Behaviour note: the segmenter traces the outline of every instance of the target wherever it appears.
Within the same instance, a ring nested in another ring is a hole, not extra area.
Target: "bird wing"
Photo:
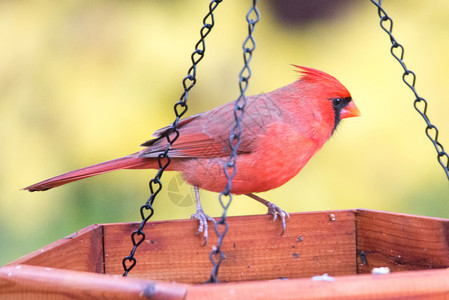
[[[202,157],[209,158],[226,156],[230,154],[229,137],[231,131],[235,124],[234,109],[234,102],[229,102],[212,110],[191,116],[180,121],[178,125],[179,136],[172,146],[169,150],[170,157],[183,158],[197,158]],[[241,143],[237,153],[248,153],[253,151],[258,138],[264,133],[268,125],[280,119],[282,111],[275,101],[273,101],[265,94],[247,97],[247,104],[245,108],[242,124],[242,128]],[[168,126],[158,130],[154,133],[155,139],[149,140],[141,145],[147,148],[139,152],[139,157],[156,157],[166,149],[168,143],[165,137],[172,126]],[[175,133],[170,133],[170,138],[174,137]]]

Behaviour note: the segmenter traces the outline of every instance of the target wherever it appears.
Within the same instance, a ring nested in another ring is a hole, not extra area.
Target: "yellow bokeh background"
[[[105,1],[101,0],[33,1],[1,1],[0,4],[0,164],[0,266],[90,224],[139,221],[139,208],[148,198],[148,181],[156,172],[152,170],[124,170],[70,184],[47,192],[29,193],[19,189],[33,183],[67,171],[135,152],[139,144],[150,138],[152,132],[173,121],[173,105],[180,97],[182,89],[181,81],[190,65],[190,55],[197,40],[208,1]],[[248,94],[267,92],[294,81],[297,75],[290,63],[321,69],[337,77],[350,91],[363,117],[344,120],[336,134],[296,177],[282,187],[260,195],[290,212],[355,208],[366,208],[449,218],[448,180],[436,159],[436,152],[424,133],[425,123],[413,107],[413,95],[401,80],[402,69],[389,53],[390,40],[380,28],[376,8],[368,1],[351,1],[338,13],[329,18],[295,25],[283,21],[273,14],[271,5],[261,0],[260,7],[262,18],[255,31],[257,46],[251,65],[253,71]],[[442,0],[432,1],[385,1],[385,7],[394,21],[394,36],[404,45],[406,65],[417,74],[416,88],[429,102],[428,115],[440,130],[439,141],[449,150],[449,101],[447,97],[449,60],[449,1]],[[247,32],[245,17],[250,1],[223,1],[216,13],[216,25],[207,39],[206,56],[198,68],[198,83],[189,96],[189,116],[235,99],[238,94],[237,77],[242,65],[241,44]],[[189,218],[195,206],[184,207],[174,204],[165,188],[156,199],[154,220]],[[267,212],[263,206],[244,196],[237,196],[231,205],[229,215],[261,214]],[[216,194],[202,191],[204,210],[213,217],[222,214]],[[163,175],[163,183],[173,182],[176,174],[168,172]],[[190,189],[183,186],[181,191],[189,193]]]

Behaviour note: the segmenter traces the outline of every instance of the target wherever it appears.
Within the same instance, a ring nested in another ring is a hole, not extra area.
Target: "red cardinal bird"
[[[253,194],[279,187],[295,176],[330,137],[337,127],[341,119],[358,116],[360,112],[354,103],[348,90],[335,78],[321,71],[310,68],[296,66],[302,75],[298,80],[288,85],[268,93],[248,97],[243,120],[241,144],[238,150],[237,172],[232,182],[232,194],[245,194],[267,206],[269,214],[273,214],[275,220],[279,214],[284,231],[287,213],[275,205]],[[199,220],[200,224],[198,231],[203,233],[207,243],[207,221],[215,221],[203,212],[198,193],[199,188],[215,192],[222,192],[227,180],[222,169],[227,160],[230,152],[229,141],[229,133],[234,124],[234,102],[230,102],[209,111],[194,115],[180,121],[179,128],[180,136],[169,151],[171,162],[167,170],[180,171],[185,181],[194,186],[197,200],[197,213],[191,216]],[[155,138],[142,144],[146,148],[134,154],[66,173],[24,188],[29,191],[42,191],[85,178],[120,169],[158,169],[157,156],[165,150],[168,141],[163,137],[170,127],[165,127],[153,133]]]

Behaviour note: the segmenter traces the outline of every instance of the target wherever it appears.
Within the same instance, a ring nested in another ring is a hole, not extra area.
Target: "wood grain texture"
[[[436,270],[401,272],[384,275],[373,275],[369,274],[335,277],[333,282],[313,281],[309,278],[252,282],[233,283],[213,285],[194,285],[189,287],[185,299],[190,300],[213,299],[217,300],[222,299],[230,300],[235,299],[256,299],[260,300],[276,299],[280,300],[295,299],[372,299],[449,299],[449,270],[443,270]]]
[[[103,229],[102,225],[91,225],[76,232],[60,240],[54,242],[11,263],[12,264],[22,264],[81,271],[104,273],[103,254]]]
[[[366,210],[347,210],[291,214],[284,236],[280,236],[281,229],[280,222],[272,223],[272,217],[267,215],[232,217],[228,218],[229,228],[223,246],[226,257],[220,269],[219,280],[228,283],[203,285],[197,284],[207,280],[211,270],[209,252],[217,240],[212,228],[208,246],[202,247],[202,236],[194,234],[198,225],[197,220],[184,220],[151,222],[144,228],[148,239],[136,250],[137,265],[130,273],[130,278],[122,278],[122,260],[131,250],[130,234],[139,225],[133,223],[93,225],[0,268],[0,299],[134,299],[138,298],[165,299],[386,299],[449,299],[449,269],[427,270],[431,268],[445,268],[449,266],[448,226],[449,220]],[[425,269],[421,271],[398,272],[385,275],[355,275],[358,267],[358,273],[369,273],[373,267],[387,267],[394,271]],[[335,278],[332,282],[312,281],[311,276],[327,273]],[[366,259],[361,260],[360,254],[363,250]],[[104,272],[117,275],[94,274]]]
[[[229,229],[222,247],[226,257],[220,268],[219,277],[222,282],[306,277],[326,273],[334,275],[356,274],[354,211],[329,211],[327,212],[297,213],[291,215],[284,235],[280,237],[281,227],[279,220],[274,223],[271,216],[267,215],[236,217],[228,217]],[[195,220],[178,220],[172,221],[150,222],[145,228],[146,240],[136,251],[137,266],[130,272],[129,276],[154,280],[171,281],[186,283],[203,283],[209,278],[212,266],[209,257],[210,250],[217,242],[214,230],[210,230],[209,245],[202,247],[202,235],[195,235],[199,223]],[[137,228],[138,224],[104,224],[105,267],[106,274],[123,274],[123,269],[121,261],[131,251],[130,233]],[[331,221],[330,214],[335,215],[335,220]]]
[[[0,268],[0,298],[13,300],[28,299],[38,300],[67,299],[103,299],[114,300],[137,299],[184,299],[186,291],[186,286],[181,284],[158,282],[132,278],[123,278],[120,276],[115,276],[85,272],[72,271],[23,265],[11,265]]]
[[[436,268],[444,268],[449,267],[449,220],[445,219],[416,216],[403,214],[363,210],[358,210],[356,215],[357,229],[358,273],[369,273],[373,267],[389,267],[391,271],[395,271],[418,270]],[[360,254],[363,250],[366,260],[361,259]]]

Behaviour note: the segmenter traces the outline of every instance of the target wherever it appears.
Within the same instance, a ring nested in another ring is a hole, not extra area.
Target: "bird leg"
[[[201,205],[200,199],[199,190],[197,186],[194,186],[196,202],[196,213],[191,215],[191,219],[196,219],[199,221],[199,225],[198,230],[196,234],[203,233],[204,242],[203,246],[207,245],[208,237],[208,221],[212,221],[215,225],[216,221],[213,218],[205,214]]]
[[[289,220],[290,217],[288,213],[273,203],[270,202],[262,198],[251,193],[249,194],[244,194],[247,196],[261,203],[266,206],[268,210],[267,214],[272,214],[273,216],[273,223],[277,218],[279,216],[282,222],[282,231],[281,235],[283,235],[286,227],[286,216]]]

